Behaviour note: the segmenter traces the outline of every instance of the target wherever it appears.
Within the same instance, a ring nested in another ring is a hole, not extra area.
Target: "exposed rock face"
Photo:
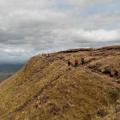
[[[48,54],[39,55],[34,57],[30,59],[26,65],[17,73],[13,76],[1,83],[0,84],[0,120],[61,120],[119,120],[120,106],[120,61],[120,46],[114,46],[112,47],[106,47],[98,49],[78,49]],[[84,65],[79,61],[84,58]],[[77,65],[73,64],[77,63]]]

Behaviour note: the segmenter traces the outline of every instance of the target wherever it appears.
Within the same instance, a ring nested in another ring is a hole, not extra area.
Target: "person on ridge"
[[[81,63],[82,65],[86,63],[85,62],[84,58],[81,58]]]
[[[75,59],[75,67],[78,66],[78,61],[79,60]]]

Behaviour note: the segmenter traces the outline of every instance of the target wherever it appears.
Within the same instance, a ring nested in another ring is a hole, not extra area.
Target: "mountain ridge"
[[[48,54],[44,54],[35,56],[31,58],[21,70],[11,77],[0,84],[0,119],[5,120],[11,119],[16,120],[22,120],[26,119],[31,120],[88,120],[111,120],[111,118],[119,120],[119,116],[120,110],[120,53],[120,46],[109,46],[111,47],[106,47],[95,49],[89,48],[91,49],[74,49]],[[81,58],[84,58],[84,64],[81,63]],[[74,62],[77,61],[77,63]]]

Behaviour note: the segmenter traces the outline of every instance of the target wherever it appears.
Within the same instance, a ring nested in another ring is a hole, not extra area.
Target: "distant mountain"
[[[23,65],[24,64],[7,64],[9,63],[5,64],[6,63],[2,64],[1,62],[0,67],[0,80],[4,80],[11,76],[20,69]]]
[[[4,64],[0,63],[0,72],[5,73],[10,73],[15,72],[20,69],[23,65],[24,64],[14,64],[6,63],[8,64],[2,63]]]
[[[1,72],[0,73],[0,83],[3,79],[4,80],[8,78],[14,74],[15,73],[7,73],[3,72],[5,73]]]
[[[115,46],[111,47],[107,47],[98,49],[78,49],[65,51],[49,54],[45,54],[36,56],[30,59],[26,65],[14,75],[8,79],[0,83],[0,120],[120,120],[120,46]]]

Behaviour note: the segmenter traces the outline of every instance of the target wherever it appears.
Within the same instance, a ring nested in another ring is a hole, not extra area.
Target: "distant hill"
[[[16,74],[8,79],[0,83],[0,120],[119,120],[120,116],[120,46],[112,46],[110,47],[106,47],[98,49],[77,49],[48,54],[40,55],[34,57],[30,59],[26,65],[19,70]]]
[[[10,77],[11,76],[20,69],[23,65],[24,64],[4,64],[6,63],[2,64],[1,62],[0,67],[0,81],[3,80],[4,80]]]
[[[8,78],[14,74],[15,73],[5,73],[1,72],[0,75],[0,81],[4,80]]]
[[[15,72],[20,69],[23,65],[24,64],[12,64],[8,63],[10,64],[6,63],[0,63],[0,72],[6,73],[10,73]]]

